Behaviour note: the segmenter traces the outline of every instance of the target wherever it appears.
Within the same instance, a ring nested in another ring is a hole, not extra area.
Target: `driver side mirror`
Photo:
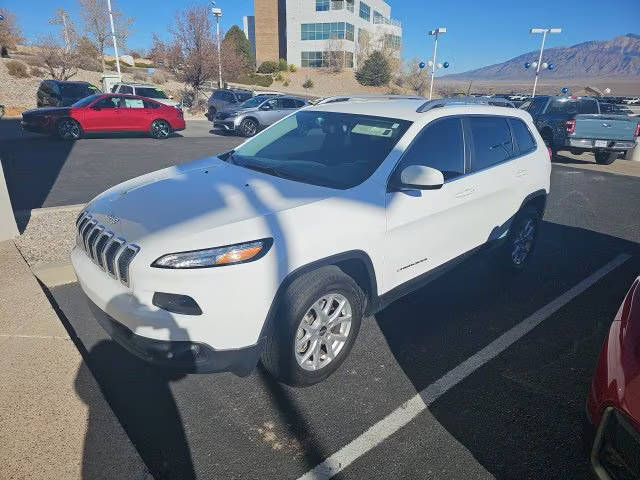
[[[269,104],[265,104],[260,107],[260,110],[272,110],[272,106]]]
[[[444,183],[444,177],[442,171],[430,167],[419,165],[409,165],[403,169],[392,184],[393,189],[398,191],[406,189],[421,190],[431,190],[440,189]]]

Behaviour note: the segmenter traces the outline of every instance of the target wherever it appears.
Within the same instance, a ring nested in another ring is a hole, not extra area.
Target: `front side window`
[[[530,131],[524,122],[519,119],[511,118],[510,122],[520,155],[523,155],[531,152],[536,149],[536,143]]]
[[[371,15],[371,10],[369,6],[365,3],[364,2],[360,2],[359,7],[359,16],[365,20],[370,21]]]
[[[95,100],[98,95],[97,93],[96,95],[92,95],[79,100],[71,105],[73,107],[85,107],[87,106]]]
[[[149,98],[166,99],[168,98],[166,94],[163,90],[157,88],[149,87],[136,87],[136,94],[145,97]]]
[[[360,184],[372,175],[385,159],[411,124],[410,121],[363,115],[320,111],[300,110],[269,128],[236,149],[231,156],[220,157],[234,164],[291,180],[338,189],[348,189]]]
[[[120,106],[120,97],[114,96],[109,96],[111,97],[106,97],[96,103],[94,106],[95,107],[103,109],[108,109],[119,108]]]
[[[469,117],[468,120],[471,132],[473,149],[471,160],[471,170],[476,171],[481,170],[498,164],[512,158],[514,150],[510,129],[506,119],[502,117]]]
[[[399,171],[410,165],[420,165],[434,168],[442,172],[445,181],[464,175],[464,141],[462,123],[461,118],[451,117],[438,120],[426,126],[410,146],[400,163]]]
[[[316,0],[316,11],[328,11],[329,9],[329,0]]]

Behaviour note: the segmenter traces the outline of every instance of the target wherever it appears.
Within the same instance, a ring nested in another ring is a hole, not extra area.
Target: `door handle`
[[[527,174],[527,170],[526,169],[522,169],[516,172],[516,177],[522,177],[526,175]]]
[[[471,188],[467,188],[455,194],[456,198],[462,198],[467,197],[471,195],[475,192],[475,189]]]

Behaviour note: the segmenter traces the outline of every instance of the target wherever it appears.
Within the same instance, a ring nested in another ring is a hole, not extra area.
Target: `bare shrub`
[[[6,65],[9,75],[16,78],[29,78],[29,75],[26,64],[16,60],[11,60],[6,63]]]
[[[148,81],[148,76],[147,74],[142,72],[136,71],[133,75],[133,79],[139,81],[144,81],[144,82]]]
[[[344,43],[341,39],[335,38],[325,41],[326,63],[326,67],[329,72],[338,73],[344,69],[345,59]]]
[[[77,73],[78,58],[77,54],[74,50],[66,52],[64,48],[51,34],[42,38],[38,43],[39,51],[38,56],[51,77],[58,80],[67,80],[72,77]]]
[[[45,71],[38,67],[31,66],[29,70],[30,75],[34,77],[38,77],[40,78],[45,77],[46,73]]]
[[[168,79],[168,75],[165,72],[161,71],[157,71],[151,76],[151,81],[155,84],[161,85],[166,83]]]

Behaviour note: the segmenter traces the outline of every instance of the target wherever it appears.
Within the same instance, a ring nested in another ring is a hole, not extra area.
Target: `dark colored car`
[[[620,479],[640,479],[640,277],[638,277],[629,290],[612,323],[598,360],[587,401],[587,412],[589,421],[597,430],[591,453],[591,462],[597,477],[603,480]]]
[[[49,107],[70,106],[79,100],[86,97],[101,92],[98,88],[88,82],[72,81],[44,80],[41,83],[37,92],[37,107]]]
[[[114,94],[96,94],[79,100],[70,107],[45,107],[27,111],[22,114],[22,129],[32,132],[55,135],[67,140],[76,140],[86,133],[106,133],[147,132],[153,137],[159,139],[167,138],[172,131],[184,130],[185,124],[183,113],[180,109],[162,104],[153,100],[137,96]]]
[[[616,113],[601,113],[599,101],[592,97],[544,96],[537,96],[523,103],[520,108],[527,110],[532,115],[535,124],[545,142],[554,152],[563,151],[569,151],[574,154],[580,154],[586,152],[593,152],[597,163],[607,165],[612,163],[619,157],[635,147],[635,141],[640,132],[640,126],[635,118]]]
[[[253,91],[242,89],[218,89],[213,91],[208,101],[206,116],[208,120],[213,121],[216,112],[232,106],[238,105],[249,99],[253,96]]]

